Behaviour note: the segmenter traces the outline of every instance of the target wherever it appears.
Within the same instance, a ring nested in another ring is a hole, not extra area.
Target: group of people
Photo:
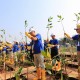
[[[25,32],[25,35],[29,38],[31,39],[31,44],[30,42],[31,49],[30,49],[32,54],[30,55],[33,56],[34,56],[34,63],[36,67],[37,71],[37,78],[33,80],[46,80],[45,73],[46,71],[45,70],[44,57],[41,52],[44,50],[46,50],[47,47],[50,47],[51,51],[51,59],[52,59],[57,55],[59,54],[58,49],[59,41],[56,39],[54,34],[51,34],[51,38],[53,39],[49,40],[45,40],[44,42],[44,46],[43,48],[42,38],[40,34],[38,32],[37,34],[35,30],[32,26],[29,30],[29,32]],[[4,46],[2,46],[3,44],[3,42],[0,42],[0,54],[3,50],[4,51],[7,53],[8,50],[12,51],[14,53],[21,51],[27,50],[27,44],[22,42],[19,43],[15,41],[13,45],[9,44],[11,43],[4,44]],[[79,67],[78,72],[79,74],[78,75],[80,79],[80,24],[77,24],[77,28],[75,29],[77,33],[77,35],[76,35],[72,37],[71,37],[66,33],[64,33],[65,36],[70,39],[78,41],[77,42],[77,49],[78,61],[78,65]]]
[[[42,38],[40,34],[38,32],[37,34],[35,30],[32,26],[29,31],[30,32],[26,32],[25,35],[29,37],[32,41],[33,47],[34,61],[35,65],[37,69],[37,76],[36,80],[46,80],[45,73],[44,56],[43,58],[43,54],[42,56],[41,52],[43,49]],[[80,80],[80,24],[77,24],[76,28],[77,27],[76,29],[75,29],[77,33],[77,35],[76,35],[72,37],[71,37],[66,33],[63,34],[67,37],[67,38],[72,39],[77,41],[77,52],[78,60],[77,58],[78,62],[78,74],[79,80]],[[50,41],[46,40],[48,41],[45,41],[44,45],[44,49],[46,49],[47,44],[52,44],[49,46],[51,49],[51,58],[52,58],[57,55],[58,55],[58,44],[59,44],[57,39],[56,39],[54,34],[51,35],[52,39]]]
[[[33,80],[46,80],[45,73],[46,71],[45,70],[44,57],[41,52],[43,50],[44,50],[45,47],[46,48],[48,43],[52,45],[50,46],[51,48],[51,58],[52,58],[57,55],[58,55],[58,46],[57,48],[58,44],[58,40],[56,39],[54,34],[51,35],[52,39],[49,41],[45,41],[44,46],[44,48],[43,48],[42,38],[40,34],[38,32],[37,34],[35,30],[32,26],[29,30],[29,32],[26,32],[25,35],[29,37],[32,41],[33,48],[33,52],[34,56],[33,54],[34,58],[34,63],[37,69],[37,78]]]
[[[26,44],[22,42],[18,43],[19,42],[14,41],[14,43],[12,44],[8,42],[0,42],[0,53],[5,52],[7,54],[11,52],[13,52],[13,53],[25,50],[26,48],[25,49]]]

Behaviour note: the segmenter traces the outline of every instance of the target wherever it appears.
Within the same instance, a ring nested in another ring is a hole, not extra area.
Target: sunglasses
[[[76,30],[80,30],[80,29],[76,29]]]

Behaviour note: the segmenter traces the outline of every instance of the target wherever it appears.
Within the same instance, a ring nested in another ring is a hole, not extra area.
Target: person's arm
[[[39,40],[41,39],[41,35],[39,34],[38,33],[35,37],[33,36],[30,38],[34,41]]]
[[[28,32],[25,32],[25,35],[32,40],[36,41],[37,39],[37,37],[35,37],[31,36]]]
[[[38,40],[37,37],[33,37],[32,35],[31,40],[37,41],[35,40]]]

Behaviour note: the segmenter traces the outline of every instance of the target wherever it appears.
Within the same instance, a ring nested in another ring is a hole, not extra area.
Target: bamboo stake
[[[6,80],[6,67],[5,63],[6,59],[5,60],[6,56],[5,52],[3,52],[4,62],[4,80]]]

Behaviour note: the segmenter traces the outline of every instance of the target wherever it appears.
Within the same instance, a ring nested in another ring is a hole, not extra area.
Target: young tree
[[[28,25],[28,24],[27,20],[25,20],[25,31],[26,33],[26,29]],[[25,35],[25,41],[27,44],[27,37]]]
[[[47,34],[47,40],[49,40],[48,34],[49,36],[49,30],[53,27],[52,24],[53,17],[50,16],[48,19],[48,23],[46,28],[48,29]]]
[[[63,27],[63,22],[61,22],[65,19],[60,15],[57,15],[58,19],[59,19],[58,22],[60,22],[62,26],[64,32],[65,32],[64,25]]]
[[[5,30],[3,29],[1,30],[0,31],[2,31],[4,36],[3,36],[5,41],[6,41],[6,37]]]
[[[80,20],[80,13],[74,13],[76,17],[76,20],[72,20],[76,22],[76,24],[78,24]]]

